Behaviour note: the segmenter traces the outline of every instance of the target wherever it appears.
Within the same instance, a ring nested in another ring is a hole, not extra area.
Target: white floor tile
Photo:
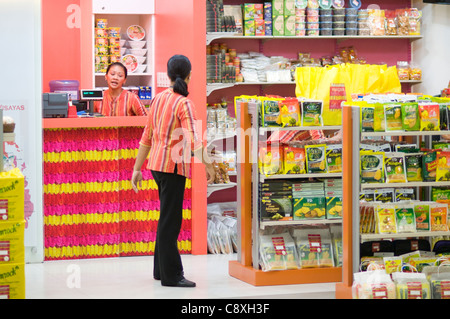
[[[231,255],[182,255],[182,259],[186,278],[195,282],[198,286],[194,288],[185,288],[163,287],[160,282],[153,279],[153,257],[149,256],[51,261],[47,261],[42,264],[26,264],[26,298],[31,299],[194,299],[266,298],[277,299],[334,299],[335,283],[269,286],[256,287],[232,277],[228,273],[228,260],[236,260],[236,254]]]

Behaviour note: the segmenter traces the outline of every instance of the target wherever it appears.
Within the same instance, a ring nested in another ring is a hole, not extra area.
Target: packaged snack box
[[[20,263],[18,264],[0,264],[0,299],[25,299],[25,263]]]
[[[18,168],[16,168],[7,172],[0,172],[0,221],[24,221],[24,176]]]
[[[24,233],[25,227],[25,221],[17,221],[15,222],[0,222],[0,264],[17,263],[25,263]]]

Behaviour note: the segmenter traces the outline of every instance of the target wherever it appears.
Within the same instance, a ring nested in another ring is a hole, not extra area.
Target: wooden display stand
[[[239,234],[238,257],[238,261],[229,261],[229,273],[231,276],[255,286],[299,284],[335,282],[340,282],[342,277],[342,269],[341,267],[272,271],[266,272],[259,269],[254,260],[258,258],[258,249],[254,250],[256,239],[252,237],[253,229],[253,225],[259,216],[252,216],[252,163],[250,154],[251,144],[250,138],[245,134],[241,134],[238,132],[248,132],[252,127],[248,103],[242,102],[237,110],[238,133],[237,137],[238,163],[237,167],[239,180],[237,184],[238,210],[238,230]],[[253,115],[254,120],[257,121],[257,116]]]

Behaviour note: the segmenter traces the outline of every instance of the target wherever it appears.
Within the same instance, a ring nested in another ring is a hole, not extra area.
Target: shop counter
[[[137,193],[133,192],[130,181],[142,133],[147,120],[145,117],[115,117],[43,119],[43,175],[45,260],[74,259],[145,255],[153,255],[159,211],[159,200],[157,187],[149,170],[143,169],[143,178],[142,189]],[[180,253],[191,253],[191,179],[187,179],[183,212],[183,221],[178,243]]]

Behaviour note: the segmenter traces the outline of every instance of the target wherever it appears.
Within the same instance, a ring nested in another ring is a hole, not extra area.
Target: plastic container
[[[357,29],[358,27],[358,23],[356,22],[346,22],[345,26],[346,26],[347,29]]]
[[[345,17],[345,21],[348,22],[357,22],[358,20],[358,15],[346,15]]]
[[[331,29],[333,27],[333,23],[331,22],[321,22],[320,24],[320,28],[325,29]]]
[[[358,13],[358,9],[356,8],[347,8],[345,9],[346,15],[357,15]]]
[[[76,80],[53,80],[49,82],[50,92],[55,93],[66,93],[70,94],[71,99],[74,100],[78,100],[79,98],[79,82]]]
[[[347,28],[346,31],[346,35],[350,36],[354,36],[358,35],[358,29],[356,28]]]
[[[333,34],[333,29],[331,28],[324,28],[320,29],[320,35],[327,36],[332,36]]]
[[[320,9],[320,15],[332,15],[332,9]]]
[[[333,15],[333,22],[345,22],[345,15]]]
[[[333,31],[333,35],[342,36],[346,35],[345,34],[345,28],[334,28]]]
[[[333,20],[333,16],[331,15],[320,15],[319,17],[319,21],[322,22],[332,22]]]
[[[133,49],[141,49],[145,46],[147,41],[129,41],[129,46]]]
[[[336,29],[345,28],[345,22],[333,22],[333,28],[338,28]]]

